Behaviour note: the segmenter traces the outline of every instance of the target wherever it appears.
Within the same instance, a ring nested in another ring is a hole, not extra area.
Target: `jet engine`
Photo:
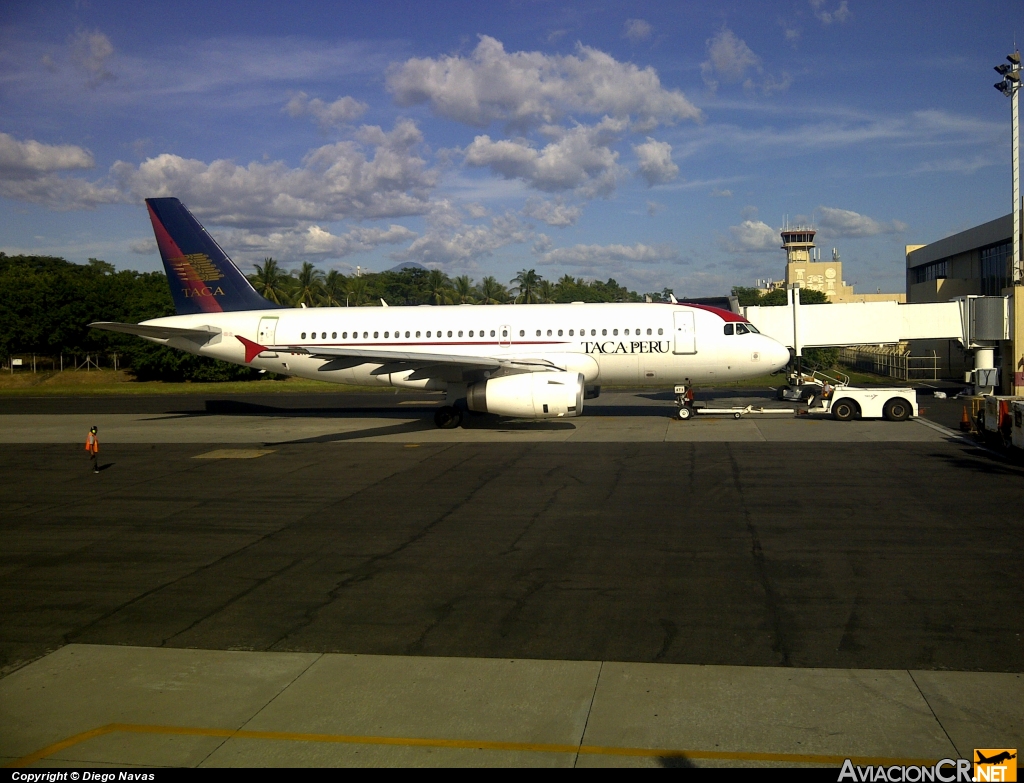
[[[584,377],[583,373],[559,372],[529,372],[493,378],[473,384],[467,388],[467,406],[471,411],[523,418],[544,418],[573,417],[582,414],[584,394]]]

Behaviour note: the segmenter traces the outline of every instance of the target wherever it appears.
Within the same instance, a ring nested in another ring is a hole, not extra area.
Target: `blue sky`
[[[997,65],[1024,31],[1024,5],[1011,3],[869,3],[858,0],[796,0],[776,3],[592,2],[426,2],[264,3],[6,2],[0,10],[0,251],[58,254],[77,262],[99,256],[121,268],[160,269],[142,198],[177,195],[190,207],[245,270],[270,255],[292,269],[309,259],[322,268],[382,270],[409,259],[456,274],[510,280],[520,268],[535,268],[546,277],[612,278],[643,292],[670,286],[679,295],[714,295],[784,271],[778,231],[784,220],[814,223],[824,255],[839,247],[846,279],[861,291],[904,289],[904,244],[929,242],[1009,212],[1010,102],[992,88]]]

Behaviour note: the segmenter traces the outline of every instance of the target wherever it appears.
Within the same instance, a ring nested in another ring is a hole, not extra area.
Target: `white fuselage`
[[[790,358],[788,349],[769,337],[749,331],[748,323],[728,321],[719,311],[681,304],[577,304],[560,305],[372,307],[289,309],[196,314],[153,319],[145,324],[190,328],[213,327],[222,332],[203,346],[182,338],[155,341],[193,353],[245,365],[244,347],[236,335],[264,346],[325,347],[491,357],[505,360],[546,362],[569,371],[583,373],[587,384],[661,386],[683,383],[704,384],[760,376],[785,367]],[[325,359],[279,350],[261,353],[249,366],[272,372],[338,383],[443,390],[449,383],[396,367],[394,373],[381,361],[331,370]]]

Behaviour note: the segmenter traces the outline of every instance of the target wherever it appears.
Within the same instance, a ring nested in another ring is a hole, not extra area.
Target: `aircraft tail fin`
[[[281,306],[260,296],[242,273],[199,222],[177,198],[151,198],[146,201],[158,246],[168,279],[176,311],[178,315],[216,312],[275,309]]]

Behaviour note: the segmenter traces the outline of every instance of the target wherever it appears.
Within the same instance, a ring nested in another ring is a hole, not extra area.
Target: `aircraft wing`
[[[495,358],[487,357],[398,351],[378,348],[372,349],[328,347],[317,346],[311,349],[303,346],[268,346],[267,350],[300,354],[329,359],[347,358],[360,359],[365,363],[376,362],[408,364],[418,366],[444,364],[476,369],[495,369],[501,366],[502,362]]]
[[[197,329],[190,329],[175,327],[139,324],[133,324],[114,322],[94,322],[88,325],[93,328],[145,337],[149,337],[161,339],[184,338],[204,343],[222,331],[212,327],[205,327]]]

